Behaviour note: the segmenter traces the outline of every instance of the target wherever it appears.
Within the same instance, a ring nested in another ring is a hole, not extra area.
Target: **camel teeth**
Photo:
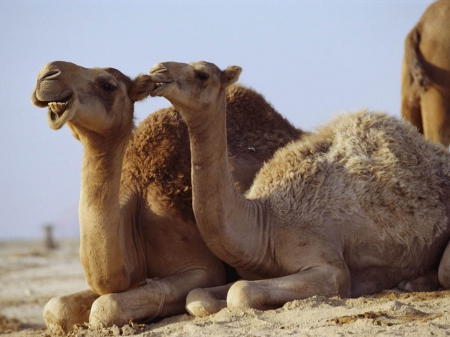
[[[69,102],[49,102],[48,104],[49,108],[55,113],[58,114],[62,113],[65,110],[68,103]]]
[[[66,105],[69,103],[67,102],[50,102],[47,104],[58,105]]]

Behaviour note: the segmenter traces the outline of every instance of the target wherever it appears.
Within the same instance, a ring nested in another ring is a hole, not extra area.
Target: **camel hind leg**
[[[401,107],[401,111],[402,117],[413,125],[423,134],[422,114],[421,113],[420,99],[419,95],[412,85],[412,80],[410,75],[403,61],[402,70],[402,90]]]
[[[411,280],[407,280],[400,282],[397,286],[400,290],[408,292],[417,292],[436,291],[441,287],[438,276],[438,273],[435,269],[426,274]]]
[[[443,255],[439,264],[438,272],[438,276],[439,282],[442,287],[446,289],[450,289],[450,242],[448,242],[446,247],[444,251]]]
[[[422,112],[423,131],[425,138],[437,143],[443,144],[447,148],[450,143],[450,97],[446,97],[438,88],[430,87],[426,92],[422,94],[421,102]]]

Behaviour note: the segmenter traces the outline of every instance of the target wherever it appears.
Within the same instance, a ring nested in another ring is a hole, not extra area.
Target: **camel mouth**
[[[48,106],[52,113],[60,117],[64,112],[66,109],[68,105],[68,101],[64,102],[51,102],[47,103]]]
[[[55,130],[59,129],[68,121],[73,117],[73,113],[70,108],[70,96],[62,100],[47,102],[47,106],[49,107],[48,112],[48,122],[50,127]]]
[[[173,81],[164,82],[158,81],[160,82],[155,82],[155,87],[150,94],[151,97],[160,96],[162,96],[164,91],[169,85],[175,82]]]

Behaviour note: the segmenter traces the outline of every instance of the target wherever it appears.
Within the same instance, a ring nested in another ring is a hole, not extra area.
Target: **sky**
[[[230,65],[240,65],[243,69],[239,82],[258,91],[283,115],[299,128],[310,131],[340,112],[356,110],[365,107],[400,117],[400,70],[405,37],[432,1],[425,0],[151,0],[103,1],[1,0],[0,5],[0,100],[2,104],[0,131],[0,240],[43,238],[43,224],[54,224],[56,238],[78,236],[77,212],[80,184],[82,146],[70,133],[67,126],[58,131],[51,130],[47,124],[46,109],[39,109],[31,104],[30,98],[38,72],[46,63],[56,60],[70,61],[84,67],[114,67],[131,77],[147,72],[155,63],[167,61],[188,62],[204,60],[214,63],[223,69]],[[164,98],[150,98],[135,105],[138,122],[157,109],[170,105]]]

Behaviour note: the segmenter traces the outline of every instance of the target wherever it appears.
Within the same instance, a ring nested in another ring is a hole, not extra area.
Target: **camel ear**
[[[223,71],[222,70],[221,78],[221,82],[222,88],[228,87],[230,85],[238,81],[240,75],[242,71],[242,68],[238,66],[229,66],[228,68]]]
[[[156,84],[152,81],[149,75],[141,74],[140,73],[132,82],[132,84],[129,93],[130,99],[134,102],[142,100],[146,98],[150,95],[150,93],[154,88]]]

